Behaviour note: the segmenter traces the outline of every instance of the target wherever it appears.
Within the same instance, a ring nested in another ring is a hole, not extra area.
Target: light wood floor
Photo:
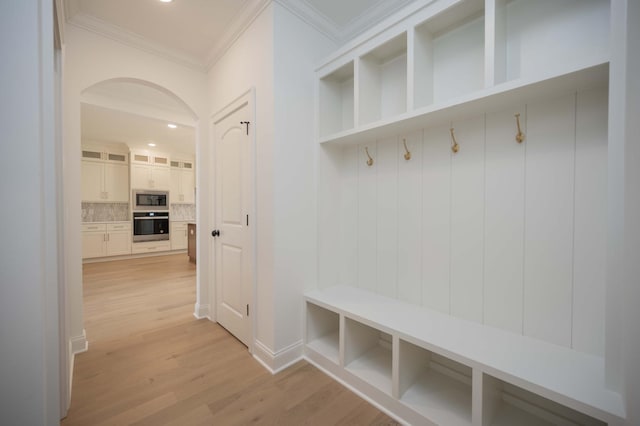
[[[207,320],[195,320],[193,313],[195,298],[195,266],[187,261],[186,254],[84,265],[84,304],[85,324],[90,351],[76,356],[71,407],[62,425],[236,425],[249,424],[272,425],[393,425],[397,423],[303,360],[274,377],[249,355],[245,347],[219,326]]]

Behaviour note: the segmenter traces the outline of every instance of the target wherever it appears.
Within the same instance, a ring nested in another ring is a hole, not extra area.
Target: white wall
[[[256,210],[257,254],[255,276],[257,292],[257,304],[254,309],[255,338],[268,347],[272,347],[274,339],[273,308],[273,138],[274,117],[273,106],[274,101],[273,88],[273,8],[271,4],[263,10],[250,26],[211,69],[208,76],[208,95],[210,107],[206,118],[210,121],[213,115],[251,88],[255,88],[255,123],[252,123],[256,133]],[[213,176],[215,162],[211,156],[207,160]],[[215,293],[211,287],[211,305],[215,307]],[[207,234],[207,244],[210,248],[214,240]],[[212,221],[214,211],[212,207],[209,214]]]
[[[607,306],[606,349],[607,381],[609,386],[623,394],[627,404],[627,425],[640,424],[640,367],[640,311],[637,306],[640,301],[640,287],[637,280],[640,275],[640,263],[637,256],[640,251],[640,170],[640,145],[637,138],[640,133],[640,87],[637,76],[640,72],[640,30],[637,24],[640,20],[640,2],[623,0],[612,3],[612,39],[611,74],[609,151],[608,252],[607,279],[608,283],[606,296]]]
[[[274,370],[301,355],[302,321],[302,304],[300,296],[305,285],[314,285],[316,273],[316,239],[313,122],[314,113],[313,70],[319,59],[336,46],[274,1],[265,9],[209,72],[209,92],[212,115],[253,86],[256,94],[256,220],[257,233],[256,286],[255,326],[256,356]]]
[[[0,171],[0,190],[3,200],[17,208],[3,207],[0,214],[0,233],[2,240],[0,251],[0,409],[3,424],[45,425],[57,424],[60,417],[58,291],[58,264],[56,215],[57,211],[56,194],[57,165],[56,160],[53,32],[53,2],[32,0],[17,2],[1,2],[0,7],[0,50],[5,58],[1,68],[0,91],[2,98],[0,121],[3,131],[0,153],[4,163]]]
[[[457,154],[451,154],[449,124],[411,134],[349,147],[330,154],[340,176],[321,183],[332,207],[323,214],[338,216],[338,223],[328,227],[339,231],[320,232],[321,246],[340,252],[336,259],[320,261],[327,268],[335,268],[335,273],[322,277],[320,286],[351,285],[463,318],[602,356],[604,352],[607,163],[607,87],[583,91],[452,122],[460,149]],[[520,113],[526,140],[522,145],[515,142],[515,113]],[[412,154],[411,161],[404,160],[403,138]],[[372,167],[366,165],[365,145],[375,162]]]
[[[197,163],[208,157],[208,132],[205,88],[206,84],[206,74],[177,64],[154,55],[124,45],[71,25],[67,25],[65,37],[64,89],[64,186],[65,190],[64,215],[65,228],[64,232],[66,263],[68,315],[70,324],[69,336],[76,349],[83,347],[82,289],[82,274],[80,225],[81,221],[80,166],[81,124],[80,105],[82,92],[93,85],[109,79],[124,78],[147,82],[171,93],[191,109],[196,130],[196,151]],[[201,213],[207,211],[209,192],[208,168],[197,165],[197,219],[199,223],[199,240],[208,228],[208,215]],[[202,283],[208,283],[208,245],[200,245],[198,249],[201,260],[198,264],[198,299],[196,307],[197,314],[207,315],[208,286]]]
[[[276,2],[274,8],[274,111],[275,127],[273,153],[274,187],[274,235],[274,289],[273,293],[276,335],[273,349],[278,353],[302,342],[302,294],[305,289],[315,288],[317,279],[317,208],[315,158],[317,147],[315,137],[315,78],[314,71],[320,60],[337,48],[335,44]]]

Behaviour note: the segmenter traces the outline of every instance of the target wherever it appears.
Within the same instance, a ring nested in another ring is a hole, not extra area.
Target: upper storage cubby
[[[464,0],[432,17],[415,27],[414,60],[414,100],[416,108],[442,103],[448,100],[483,89],[484,85],[485,31],[484,0]]]
[[[498,84],[520,78],[528,80],[561,74],[608,61],[610,18],[610,0],[547,0],[541,1],[519,0],[495,0],[495,15],[487,18],[495,20],[494,84]]]
[[[402,33],[377,47],[360,58],[359,71],[359,124],[363,125],[399,115],[407,111],[407,38],[406,33]]]
[[[319,90],[319,111],[320,115],[319,130],[321,136],[328,136],[354,127],[354,63],[352,61],[325,76],[320,79]]]

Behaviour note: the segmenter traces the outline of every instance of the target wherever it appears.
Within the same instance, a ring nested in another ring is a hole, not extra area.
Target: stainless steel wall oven
[[[154,241],[169,240],[169,211],[150,211],[146,212],[133,212],[133,242]]]

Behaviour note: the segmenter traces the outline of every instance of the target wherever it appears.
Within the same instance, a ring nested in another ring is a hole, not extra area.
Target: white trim
[[[218,42],[210,49],[207,55],[205,68],[208,72],[226,53],[233,45],[271,3],[273,0],[260,0],[240,10],[239,14],[232,20],[224,34],[220,37]]]
[[[214,322],[215,322],[213,318],[211,316],[210,309],[210,305],[208,304],[204,304],[196,303],[195,306],[193,315],[196,319],[200,320],[201,319],[208,319]]]
[[[176,49],[169,48],[159,43],[155,42],[135,33],[80,11],[72,17],[68,22],[69,24],[131,47],[150,53],[192,69],[202,72],[206,72],[206,69],[202,61],[192,55],[183,52]]]
[[[314,28],[322,34],[326,36],[338,44],[342,39],[341,32],[337,25],[314,7],[305,0],[273,0],[306,23]]]
[[[114,261],[135,259],[140,258],[153,257],[175,255],[182,254],[186,254],[188,250],[180,249],[182,250],[168,251],[146,253],[128,254],[123,255],[102,257],[90,258],[82,259],[82,264],[98,263]]]
[[[344,27],[339,26],[336,22],[319,11],[307,0],[273,0],[277,3],[285,8],[321,33],[337,43],[342,44],[356,37],[387,18],[390,15],[403,8],[414,0],[379,0],[374,4],[348,22]]]
[[[303,359],[303,352],[304,346],[302,340],[294,343],[276,352],[274,352],[261,342],[257,338],[254,342],[254,348],[253,357],[259,362],[272,374],[276,374]]]
[[[271,4],[273,0],[259,0],[243,7],[228,25],[224,33],[209,51],[205,57],[199,57],[174,48],[170,48],[143,36],[81,11],[79,0],[65,0],[65,14],[67,23],[134,48],[151,53],[189,68],[204,72],[208,72],[236,41],[251,25],[260,14]]]
[[[82,335],[69,338],[70,352],[73,356],[74,355],[88,351],[88,342],[86,338],[86,332],[84,328],[82,331]]]

